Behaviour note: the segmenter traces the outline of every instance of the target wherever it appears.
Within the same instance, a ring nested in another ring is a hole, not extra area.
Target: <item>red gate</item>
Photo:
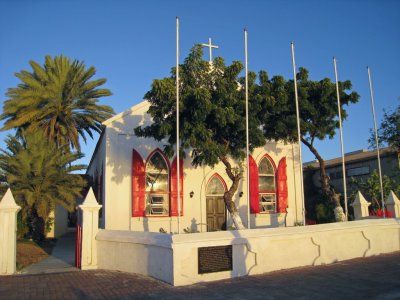
[[[82,246],[82,232],[81,217],[81,213],[79,208],[77,211],[77,217],[76,232],[75,251],[75,267],[80,268],[81,268],[81,264]]]

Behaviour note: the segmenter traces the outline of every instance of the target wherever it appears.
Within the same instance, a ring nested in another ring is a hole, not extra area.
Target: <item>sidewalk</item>
[[[300,268],[232,279],[181,287],[173,287],[165,283],[143,276],[121,272],[98,270],[32,275],[20,275],[0,277],[0,299],[167,299],[188,299],[192,300],[217,299],[314,299],[400,299],[400,252],[367,258],[356,259],[323,266]]]
[[[31,265],[22,270],[20,274],[33,274],[54,273],[74,271],[80,271],[74,267],[75,253],[75,232],[68,232],[68,233],[59,238],[58,239],[56,244],[51,253],[47,258],[43,260],[38,263]]]

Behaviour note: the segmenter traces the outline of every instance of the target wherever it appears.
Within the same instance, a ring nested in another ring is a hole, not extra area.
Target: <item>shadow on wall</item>
[[[124,178],[129,177],[130,179],[132,172],[131,166],[132,154],[132,149],[135,148],[139,153],[148,152],[151,147],[150,143],[143,142],[147,139],[138,137],[134,134],[134,130],[139,124],[144,125],[150,124],[151,120],[150,116],[146,114],[142,115],[130,115],[115,121],[107,127],[106,151],[107,153],[107,166],[112,168],[111,180],[118,184],[122,182]],[[127,117],[130,122],[124,122]]]

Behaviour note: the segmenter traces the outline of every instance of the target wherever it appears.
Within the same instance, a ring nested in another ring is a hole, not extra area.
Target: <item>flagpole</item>
[[[297,83],[296,66],[295,61],[294,44],[295,43],[291,42],[292,56],[293,71],[294,77],[294,85],[295,95],[296,111],[297,125],[298,137],[299,151],[300,169],[301,191],[302,202],[302,206],[303,226],[306,226],[305,209],[304,191],[303,174],[302,156],[301,137],[300,122],[298,98]]]
[[[247,185],[247,226],[249,230],[251,228],[250,223],[250,180],[249,159],[249,132],[248,111],[248,59],[247,38],[247,31],[248,30],[244,29],[244,33],[245,53],[245,93],[246,115],[246,155],[247,177],[247,181],[246,179]]]
[[[380,152],[379,141],[377,131],[376,121],[376,117],[374,105],[374,101],[371,76],[369,66],[367,66],[368,75],[370,91],[372,109],[374,126],[375,141],[376,145],[377,152],[378,166],[380,183],[381,199],[382,207],[383,217],[386,218],[385,208],[384,201],[383,184],[382,179],[382,174],[380,158]]]
[[[337,68],[336,59],[337,58],[333,57],[336,86],[337,99],[338,111],[339,122],[340,136],[341,147],[342,161],[342,171],[343,181],[344,195],[345,211],[346,221],[348,221],[347,191],[346,178],[345,159],[344,148],[343,137],[342,126],[341,111],[341,107],[339,91],[338,75]]]
[[[180,18],[176,17],[176,152],[177,174],[177,183],[178,215],[177,222],[178,232],[179,235],[180,231],[180,220],[181,206],[180,183],[180,159],[179,150],[180,152],[179,146],[180,142],[179,133],[179,19]]]

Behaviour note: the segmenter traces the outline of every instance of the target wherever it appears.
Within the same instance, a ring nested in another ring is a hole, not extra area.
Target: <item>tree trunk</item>
[[[328,198],[330,202],[334,204],[334,213],[336,222],[341,222],[346,220],[346,218],[340,203],[340,194],[335,192],[334,188],[330,184],[330,177],[326,174],[325,163],[324,159],[320,155],[316,149],[314,148],[312,144],[302,137],[301,136],[301,141],[308,147],[310,151],[314,154],[318,161],[320,166],[320,179],[322,191]]]
[[[230,214],[235,225],[236,229],[240,230],[245,229],[240,216],[238,212],[235,204],[233,200],[233,195],[237,192],[239,185],[240,180],[241,178],[240,174],[234,174],[232,170],[232,167],[226,156],[219,156],[220,159],[224,164],[226,168],[226,172],[228,176],[232,181],[232,184],[228,191],[227,190],[224,194],[224,200],[226,207]]]

